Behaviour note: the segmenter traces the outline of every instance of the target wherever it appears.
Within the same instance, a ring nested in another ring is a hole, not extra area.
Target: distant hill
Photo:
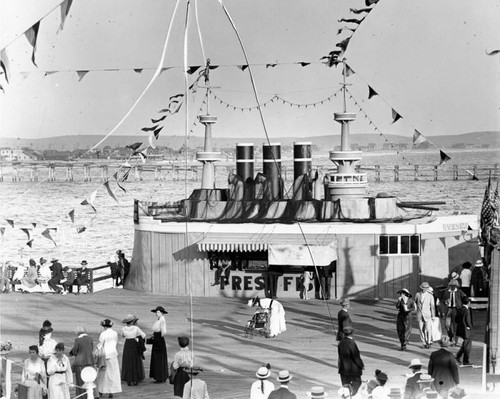
[[[63,136],[35,139],[0,138],[0,147],[8,147],[12,148],[29,147],[36,150],[45,150],[49,149],[60,150],[88,149],[104,137],[99,135],[77,135],[75,136]],[[477,148],[488,145],[491,149],[500,147],[500,131],[483,131],[456,135],[444,135],[428,137],[436,146],[448,149],[463,145]],[[388,140],[391,144],[406,143],[411,144],[412,138],[396,135],[387,135],[381,136],[374,133],[370,134],[354,134],[350,136],[350,143],[365,146],[372,143],[380,147]],[[298,137],[289,137],[279,138],[271,141],[279,142],[284,146],[291,145],[296,141],[309,141],[314,145],[323,149],[332,149],[340,144],[340,135],[326,135],[328,136]],[[265,137],[243,138],[214,137],[213,141],[216,148],[234,148],[237,142],[252,142],[257,146],[261,146],[265,141]],[[101,147],[108,146],[113,148],[122,147],[141,140],[147,141],[147,136],[121,136],[110,136]],[[157,144],[161,146],[167,146],[176,150],[182,147],[185,141],[184,136],[160,136]],[[189,140],[190,147],[203,147],[204,138],[199,136],[192,136]]]

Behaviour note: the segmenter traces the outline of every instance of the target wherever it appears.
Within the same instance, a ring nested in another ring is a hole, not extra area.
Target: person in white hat
[[[324,387],[320,386],[312,386],[310,392],[308,392],[308,397],[314,399],[320,399],[324,398],[328,396],[328,393],[325,392]]]
[[[419,358],[413,358],[410,363],[409,367],[411,371],[411,376],[407,379],[405,387],[404,394],[405,399],[415,399],[423,392],[421,385],[417,383],[420,379],[422,374],[422,364]]]
[[[267,399],[269,395],[275,388],[273,383],[268,380],[271,374],[269,363],[268,365],[259,368],[256,373],[257,380],[252,384],[250,392],[250,399]]]
[[[424,348],[430,348],[432,340],[431,330],[432,326],[432,320],[435,316],[435,301],[432,288],[428,282],[423,282],[420,286],[420,290],[415,296],[415,302],[417,310],[417,318],[419,325],[420,336]]]
[[[281,383],[280,388],[273,391],[269,394],[268,399],[297,399],[296,395],[289,390],[288,385],[289,381],[293,378],[290,374],[288,370],[283,370],[279,372],[277,380]]]
[[[408,289],[404,288],[397,292],[399,295],[396,307],[398,311],[397,320],[397,325],[396,323],[398,337],[401,345],[401,351],[407,350],[406,349],[410,339],[411,333],[411,312],[415,310],[416,306],[411,294]]]

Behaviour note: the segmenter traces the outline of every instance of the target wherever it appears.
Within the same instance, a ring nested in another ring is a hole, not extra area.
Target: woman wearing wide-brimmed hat
[[[166,381],[168,377],[168,367],[167,350],[165,342],[165,337],[167,333],[166,322],[164,315],[168,313],[162,306],[158,306],[150,311],[156,314],[157,319],[152,328],[153,333],[151,355],[150,372],[149,376],[154,379],[158,384]]]
[[[103,352],[105,359],[105,366],[98,369],[96,384],[100,395],[107,394],[111,398],[113,394],[122,392],[120,371],[119,367],[117,346],[118,342],[118,333],[112,328],[113,324],[110,319],[104,319],[100,324],[104,330],[99,337],[99,342],[97,345],[97,349]]]
[[[400,289],[397,293],[399,296],[397,301],[396,308],[398,310],[396,326],[397,330],[398,337],[401,345],[401,351],[407,350],[406,349],[410,339],[412,326],[411,325],[411,314],[415,309],[415,303],[409,290],[405,288]]]
[[[267,399],[269,395],[274,389],[274,384],[268,380],[271,374],[269,365],[258,368],[256,375],[258,380],[253,383],[251,387],[250,399]]]
[[[138,382],[144,380],[145,376],[143,362],[143,355],[140,349],[140,338],[145,339],[146,335],[135,323],[139,320],[136,316],[129,314],[121,321],[127,325],[122,328],[122,336],[126,338],[123,350],[122,363],[122,370],[121,377],[122,381],[126,381],[128,385],[138,385]]]

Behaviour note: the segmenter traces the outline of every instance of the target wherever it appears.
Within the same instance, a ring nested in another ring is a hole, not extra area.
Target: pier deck
[[[287,332],[269,340],[258,336],[252,340],[243,336],[243,327],[255,310],[246,306],[246,300],[235,298],[193,298],[193,315],[190,314],[189,298],[152,295],[120,289],[109,289],[92,294],[73,296],[10,293],[1,296],[1,339],[13,341],[13,349],[7,356],[18,364],[27,356],[27,346],[37,343],[39,329],[44,319],[50,319],[54,329],[53,338],[65,343],[67,350],[71,349],[75,336],[72,332],[77,324],[83,324],[96,342],[101,331],[100,321],[107,317],[114,321],[116,330],[120,331],[122,318],[129,313],[139,316],[138,325],[148,334],[156,316],[149,311],[160,304],[170,312],[166,315],[168,332],[167,341],[169,363],[178,349],[176,336],[190,334],[191,319],[194,331],[194,349],[197,362],[206,370],[199,376],[206,381],[212,399],[247,398],[257,369],[268,362],[272,365],[272,381],[277,385],[275,378],[279,369],[289,369],[294,377],[289,387],[300,398],[305,398],[312,385],[324,385],[330,397],[336,398],[340,383],[337,366],[337,347],[329,313],[337,326],[336,315],[339,309],[338,301],[328,301],[328,309],[325,302],[313,299],[306,301],[297,299],[281,301],[286,310]],[[425,366],[432,350],[422,349],[418,341],[416,322],[414,325],[411,344],[406,352],[400,352],[395,327],[396,314],[393,300],[369,301],[352,301],[355,334],[365,365],[363,379],[371,379],[377,367],[389,375],[388,387],[403,387],[411,358],[420,357]],[[173,397],[173,387],[169,384],[154,384],[147,378],[137,387],[123,386],[123,393],[114,397],[121,398]],[[470,394],[470,398],[489,398],[488,394],[481,393],[481,368],[460,368],[461,385]],[[475,328],[471,361],[480,366],[482,359],[482,343],[486,315],[485,311],[474,311]],[[13,383],[20,382],[20,368],[13,366]],[[150,347],[147,348],[145,365],[147,377],[149,373]],[[122,339],[119,345],[120,361],[123,344]],[[459,348],[450,348],[455,354]]]

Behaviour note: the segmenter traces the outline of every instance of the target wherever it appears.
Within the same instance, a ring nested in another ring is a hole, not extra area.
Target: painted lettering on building
[[[464,231],[468,230],[469,226],[468,223],[452,223],[448,224],[443,224],[443,230],[446,231],[454,231],[459,230]]]
[[[229,285],[220,288],[224,289],[228,289],[234,291],[263,291],[265,288],[265,281],[263,276],[245,275],[232,275],[230,278]],[[296,292],[300,292],[301,286],[300,276],[283,276],[278,287],[278,290]]]

